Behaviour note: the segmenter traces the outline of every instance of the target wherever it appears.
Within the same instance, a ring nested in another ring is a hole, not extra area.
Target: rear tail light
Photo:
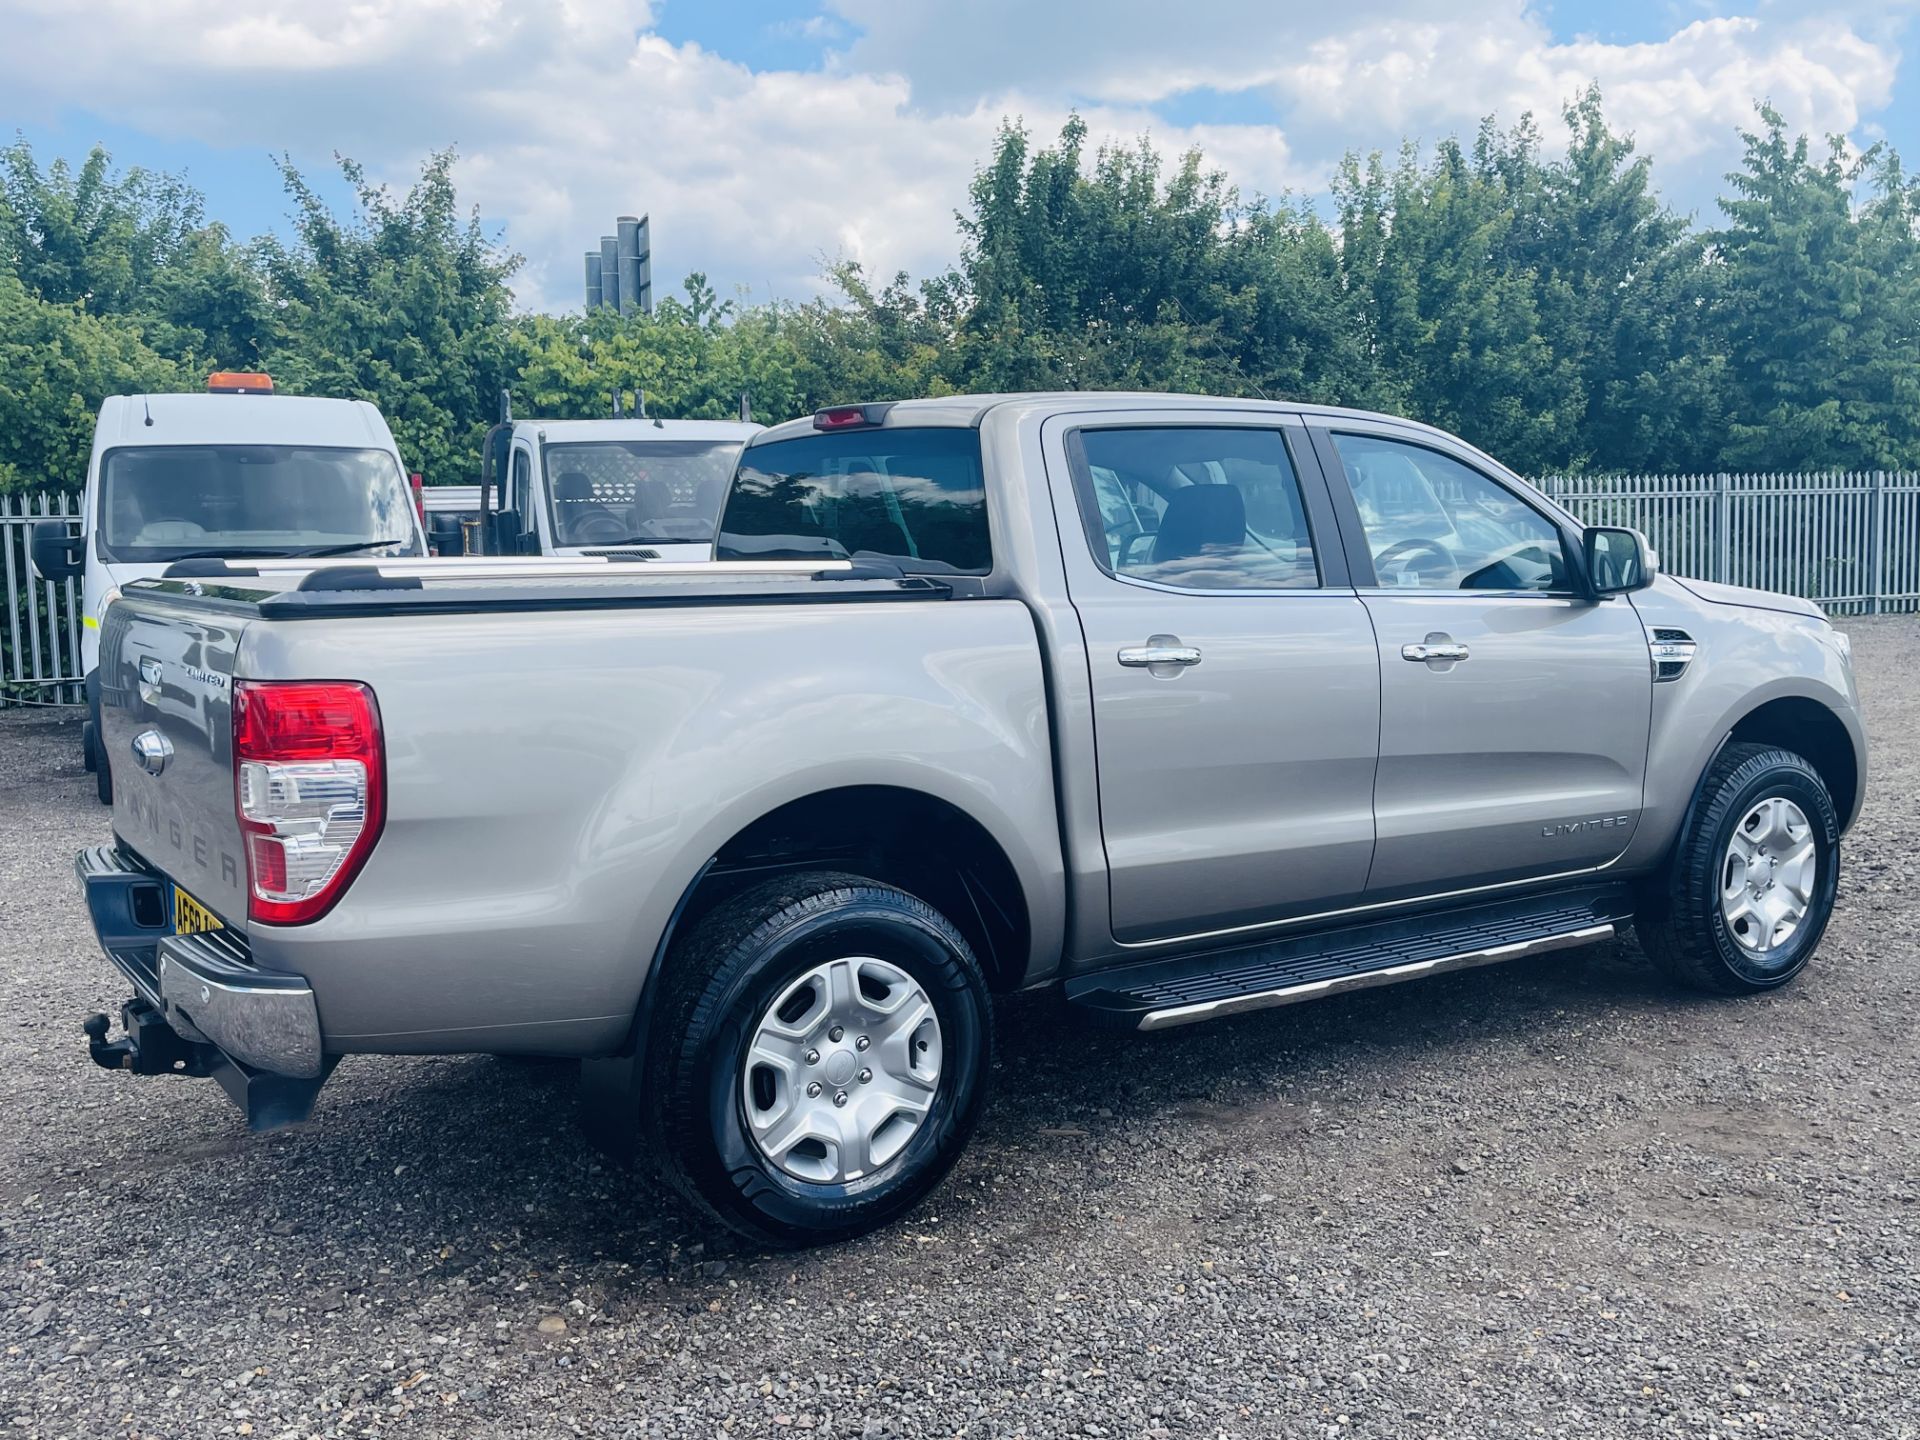
[[[314,920],[330,909],[357,874],[378,838],[384,818],[384,758],[377,706],[371,689],[357,682],[268,682],[240,680],[234,683],[233,712],[236,806],[247,857],[250,919],[268,923],[295,924]]]

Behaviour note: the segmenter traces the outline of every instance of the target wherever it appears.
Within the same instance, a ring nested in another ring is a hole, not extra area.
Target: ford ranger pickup
[[[987,1088],[995,996],[1045,986],[1090,1020],[1144,1032],[1599,941],[1634,925],[1651,962],[1682,984],[1737,996],[1783,986],[1809,965],[1834,905],[1842,835],[1861,806],[1867,759],[1846,638],[1804,600],[1665,576],[1640,535],[1582,524],[1483,453],[1427,425],[1352,411],[1197,397],[1086,393],[951,398],[835,407],[752,436],[738,459],[709,565],[596,566],[559,561],[189,562],[124,588],[101,634],[102,735],[117,775],[111,839],[77,860],[98,938],[133,989],[116,1039],[104,1014],[87,1022],[94,1058],[114,1069],[217,1077],[257,1127],[303,1118],[341,1055],[483,1052],[579,1057],[592,1127],[650,1149],[685,1198],[758,1242],[799,1245],[851,1236],[895,1218],[934,1188],[974,1129]]]

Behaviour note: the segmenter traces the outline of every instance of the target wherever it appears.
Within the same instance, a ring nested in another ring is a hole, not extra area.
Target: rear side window
[[[869,558],[892,561],[908,572],[984,575],[992,565],[978,432],[969,428],[876,428],[841,434],[822,434],[751,446],[743,450],[715,543],[717,560]]]
[[[1283,438],[1277,430],[1250,427],[1144,426],[1081,430],[1068,445],[1082,510],[1096,555],[1113,574],[1191,590],[1280,589],[1318,586],[1319,572],[1300,487]]]

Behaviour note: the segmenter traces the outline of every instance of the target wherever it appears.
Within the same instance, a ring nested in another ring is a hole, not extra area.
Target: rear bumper
[[[313,990],[302,976],[253,967],[245,940],[235,932],[219,930],[188,936],[172,935],[171,885],[118,846],[100,846],[81,851],[74,861],[97,937],[109,959],[184,1040],[209,1043],[246,1068],[296,1079],[321,1079],[327,1069]]]

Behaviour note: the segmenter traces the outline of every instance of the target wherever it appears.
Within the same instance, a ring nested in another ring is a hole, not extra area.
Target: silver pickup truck
[[[996,994],[1044,986],[1099,1023],[1145,1031],[1602,940],[1632,921],[1651,960],[1682,983],[1737,995],[1781,986],[1807,966],[1834,905],[1841,835],[1861,805],[1866,758],[1846,638],[1802,600],[1663,576],[1639,535],[1584,527],[1484,454],[1429,426],[1349,411],[1189,397],[1065,393],[839,406],[757,435],[741,454],[710,566],[370,563],[296,568],[205,560],[126,588],[104,623],[101,704],[117,778],[112,840],[77,862],[101,943],[135,988],[116,1040],[104,1015],[87,1022],[95,1059],[121,1069],[217,1076],[257,1126],[300,1118],[341,1054],[474,1051],[581,1057],[591,1124],[652,1149],[687,1198],[759,1241],[797,1245],[851,1235],[894,1218],[937,1184],[981,1114]]]

